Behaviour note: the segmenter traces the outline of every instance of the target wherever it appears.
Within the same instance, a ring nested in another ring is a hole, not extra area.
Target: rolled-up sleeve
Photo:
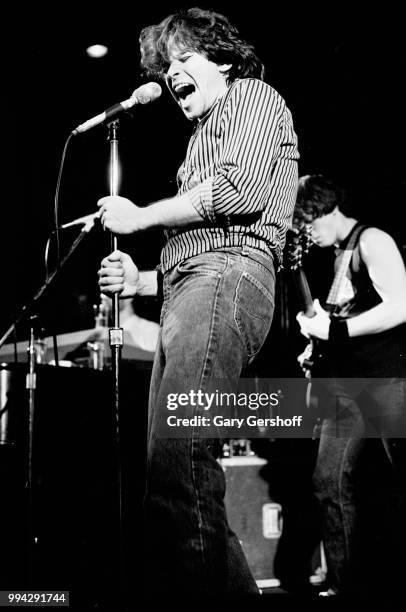
[[[294,132],[291,115],[283,99],[273,88],[261,81],[254,79],[245,79],[236,83],[230,92],[229,98],[222,114],[213,176],[208,177],[187,192],[192,203],[201,216],[211,223],[222,223],[225,217],[230,218],[261,212],[267,206],[273,189],[271,185],[279,180],[275,173],[285,173],[284,163],[288,164],[298,159],[296,136]]]

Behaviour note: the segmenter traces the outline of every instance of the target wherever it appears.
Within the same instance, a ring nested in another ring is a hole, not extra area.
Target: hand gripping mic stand
[[[115,438],[117,469],[118,493],[119,515],[119,575],[120,589],[123,593],[124,571],[123,526],[123,500],[122,479],[121,456],[120,433],[120,401],[119,392],[121,351],[124,343],[123,338],[123,330],[120,326],[119,296],[116,292],[112,299],[112,321],[113,325],[109,330],[109,343],[111,351],[111,364],[114,381],[114,406],[115,428]],[[108,125],[108,140],[110,144],[109,169],[109,181],[110,195],[118,195],[120,175],[120,168],[118,146],[118,126],[119,122],[117,119]],[[117,235],[111,234],[111,250],[115,251],[118,247]]]

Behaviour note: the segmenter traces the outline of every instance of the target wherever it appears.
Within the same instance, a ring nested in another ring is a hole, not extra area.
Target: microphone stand
[[[34,474],[33,463],[34,455],[33,451],[34,443],[36,375],[35,327],[36,315],[30,316],[30,336],[28,350],[29,359],[28,360],[29,368],[26,377],[26,389],[28,392],[28,446],[27,469],[27,493],[28,497],[27,518],[28,575],[29,583],[33,582],[34,574],[34,548],[37,541],[35,534],[34,500]],[[15,332],[18,324],[28,315],[33,311],[34,307],[58,274],[61,269],[94,225],[95,219],[91,218],[88,222],[82,229],[67,253],[53,273],[49,275],[44,283],[29,302],[24,306],[11,325],[0,340],[0,348],[12,332]],[[30,584],[30,588],[35,585]]]
[[[80,233],[75,240],[66,255],[62,259],[57,269],[52,274],[48,276],[45,282],[26,305],[25,304],[17,316],[14,321],[0,339],[0,348],[17,326],[33,309],[36,304],[59,273],[59,272],[65,264],[82,241],[87,235],[93,227],[96,218],[91,218],[82,229]]]
[[[30,316],[30,335],[28,351],[29,357],[29,370],[26,376],[26,388],[28,391],[28,449],[27,484],[28,494],[28,511],[27,515],[28,529],[28,578],[31,589],[32,587],[34,560],[34,545],[36,542],[34,527],[34,482],[33,459],[34,426],[35,404],[36,377],[35,366],[36,359],[35,348],[35,325],[36,315]]]
[[[119,581],[121,594],[124,594],[124,571],[125,567],[124,558],[123,533],[123,496],[121,455],[120,432],[120,397],[119,393],[121,352],[124,342],[123,338],[124,336],[123,328],[120,327],[119,297],[116,292],[112,298],[112,326],[109,330],[109,343],[111,351],[111,361],[114,383],[114,406],[115,428],[115,443],[116,449],[117,471],[119,515]],[[119,121],[116,120],[108,124],[108,140],[110,144],[109,153],[109,181],[110,195],[118,195],[120,176],[120,169],[118,145],[118,127]],[[116,235],[111,233],[111,250],[114,251],[118,249],[118,240]]]

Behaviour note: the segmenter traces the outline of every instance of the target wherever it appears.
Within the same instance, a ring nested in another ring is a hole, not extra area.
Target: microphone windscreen
[[[147,104],[157,99],[162,93],[162,88],[158,83],[154,82],[150,82],[139,87],[132,95],[132,96],[136,97],[138,104]]]

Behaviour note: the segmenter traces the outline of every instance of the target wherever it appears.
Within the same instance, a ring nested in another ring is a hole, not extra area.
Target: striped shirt
[[[249,78],[234,81],[224,96],[220,97],[196,126],[189,142],[185,160],[178,171],[178,195],[187,193],[193,205],[205,221],[204,226],[166,230],[167,242],[161,254],[161,269],[164,273],[181,261],[193,256],[216,249],[239,246],[248,246],[259,249],[269,254],[274,253],[281,264],[286,231],[291,222],[296,196],[298,175],[297,164],[298,157],[297,140],[293,127],[291,114],[282,98],[271,86],[257,79]]]

